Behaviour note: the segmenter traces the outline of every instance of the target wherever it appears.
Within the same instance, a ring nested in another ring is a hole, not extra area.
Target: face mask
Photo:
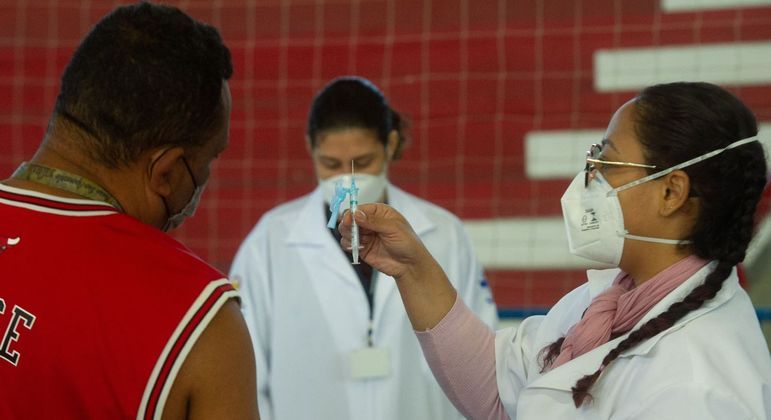
[[[387,183],[386,170],[384,169],[379,175],[372,175],[364,173],[355,173],[356,185],[358,188],[358,203],[363,204],[363,203],[380,202],[384,196]],[[338,180],[342,180],[342,185],[346,188],[350,187],[351,181],[351,174],[341,174],[325,179],[320,179],[318,184],[322,187],[325,202],[329,205],[335,196],[336,184]],[[344,200],[340,206],[340,210],[348,209],[349,205],[348,200]]]
[[[595,261],[607,268],[618,266],[622,255],[624,240],[629,239],[668,244],[686,244],[690,241],[656,238],[632,235],[624,228],[623,214],[617,194],[621,191],[664,176],[676,170],[681,169],[717,155],[724,151],[757,140],[755,136],[732,143],[726,147],[708,153],[616,188],[612,188],[599,171],[585,189],[584,184],[584,173],[580,172],[573,180],[561,199],[562,208],[570,252],[575,255]]]
[[[169,216],[162,229],[163,231],[167,231],[178,228],[187,217],[192,217],[195,213],[203,193],[204,187],[203,185],[198,185],[188,164],[185,158],[183,156],[182,160],[192,180],[194,187],[194,191],[188,203],[177,213]],[[171,213],[164,197],[163,201],[167,214]]]

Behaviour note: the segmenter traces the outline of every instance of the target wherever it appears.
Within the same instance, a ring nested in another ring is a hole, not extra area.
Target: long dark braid
[[[684,169],[691,179],[691,196],[699,197],[699,215],[689,238],[692,242],[689,246],[693,254],[702,259],[718,261],[703,283],[694,289],[681,301],[673,304],[666,310],[631,333],[604,357],[600,367],[594,373],[579,379],[572,389],[574,402],[577,408],[591,398],[589,391],[604,369],[623,352],[669,328],[690,312],[700,307],[717,294],[734,267],[744,259],[747,247],[752,237],[756,207],[766,182],[766,165],[762,147],[757,141],[729,150],[718,156]],[[659,168],[666,168],[756,134],[757,126],[753,115],[742,102],[726,91],[714,85],[703,83],[673,83],[645,88],[637,98],[635,110],[637,136],[643,147],[647,161]],[[544,370],[548,367],[559,352],[563,338],[542,349]]]

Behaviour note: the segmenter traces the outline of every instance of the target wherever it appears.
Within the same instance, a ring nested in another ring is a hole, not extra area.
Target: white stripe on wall
[[[597,129],[593,130],[570,130],[534,131],[527,134],[524,142],[526,162],[526,175],[531,179],[570,179],[583,169],[585,164],[585,153],[591,143],[599,143],[604,135],[604,129]],[[766,149],[766,157],[770,168],[771,166],[771,122],[759,124],[759,136]]]
[[[594,54],[594,75],[595,89],[601,92],[624,90],[636,90],[649,85],[677,81],[706,81],[718,84],[731,85],[747,85],[771,83],[771,42],[710,44],[695,46],[652,47],[629,49],[597,50]]]
[[[771,5],[771,0],[662,0],[661,5],[664,12],[676,12],[691,11],[707,9],[736,8],[745,7],[754,7],[758,6]]]
[[[748,248],[744,262],[747,266],[751,266],[755,265],[768,267],[768,265],[759,265],[769,263],[766,261],[760,261],[764,250],[771,249],[771,214],[768,214],[758,225],[757,230]]]
[[[542,269],[584,269],[592,267],[593,263],[588,260],[574,256],[569,253],[564,224],[561,217],[550,217],[546,218],[513,218],[481,220],[465,220],[464,224],[468,232],[480,262],[485,269],[535,270]],[[761,250],[771,246],[771,214],[769,214],[761,224],[758,233],[749,246],[745,264],[750,265],[763,263],[756,260]]]
[[[541,179],[570,178],[580,171],[584,169],[586,152],[592,143],[600,143],[604,137],[605,129],[593,129],[589,130],[570,130],[536,131],[528,133],[525,138],[526,176],[531,179]]]
[[[759,124],[758,129],[759,129],[758,136],[760,141],[764,146],[765,151],[766,155],[767,166],[771,171],[771,122],[767,123],[763,123]]]
[[[568,250],[567,239],[562,218],[558,217],[545,218],[512,218],[485,220],[466,220],[464,223],[482,265],[487,269],[569,269],[586,267],[590,262],[571,255]]]

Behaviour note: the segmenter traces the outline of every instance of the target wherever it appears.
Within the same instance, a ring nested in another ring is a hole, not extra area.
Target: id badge
[[[350,352],[349,357],[350,378],[358,380],[380,378],[387,377],[390,373],[390,359],[387,349],[378,347],[367,347]]]

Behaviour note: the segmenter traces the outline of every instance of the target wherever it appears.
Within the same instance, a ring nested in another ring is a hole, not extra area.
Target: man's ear
[[[677,170],[664,177],[661,195],[662,199],[659,211],[662,216],[668,216],[679,210],[689,211],[690,178],[683,170]]]
[[[397,150],[398,150],[401,140],[398,130],[392,130],[388,136],[386,148],[386,152],[388,161],[393,161]]]
[[[186,175],[185,170],[184,163],[180,161],[184,155],[184,149],[181,147],[172,147],[172,148],[156,151],[151,156],[151,160],[148,167],[149,188],[156,193],[164,197],[169,197],[172,193],[174,185],[179,185],[181,176]]]

